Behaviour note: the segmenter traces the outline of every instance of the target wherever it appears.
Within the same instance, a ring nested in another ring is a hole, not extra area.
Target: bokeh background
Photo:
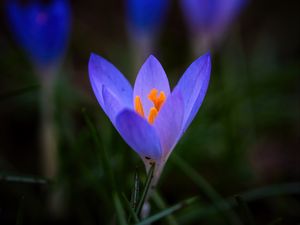
[[[300,165],[300,56],[299,1],[251,0],[240,13],[220,41],[209,49],[212,55],[212,68],[211,79],[207,95],[195,119],[173,152],[164,170],[157,189],[165,206],[153,203],[152,214],[192,196],[200,196],[198,201],[173,214],[179,224],[232,224],[228,216],[228,210],[213,210],[214,203],[224,200],[232,201],[233,196],[243,193],[255,224],[300,224],[300,218]],[[72,14],[70,40],[53,87],[55,99],[54,122],[58,138],[58,172],[54,180],[44,183],[40,153],[41,95],[43,88],[34,67],[23,50],[15,39],[7,16],[4,1],[0,6],[0,194],[0,224],[118,224],[111,187],[103,161],[103,151],[107,152],[118,191],[130,198],[135,170],[144,178],[145,174],[143,165],[136,153],[129,148],[112,126],[100,107],[93,93],[88,76],[88,62],[91,52],[97,53],[112,62],[132,83],[145,57],[136,58],[135,45],[131,39],[126,24],[125,1],[118,0],[110,1],[70,1]],[[196,56],[179,1],[172,1],[152,52],[162,63],[173,87],[186,69],[199,55],[206,53],[205,49]],[[59,212],[49,212],[47,199],[52,192],[58,193]],[[101,143],[95,143],[92,132],[86,121],[87,116],[99,132]],[[243,213],[233,204],[231,213],[238,217]],[[166,224],[171,221],[161,220],[154,224]],[[250,224],[241,217],[241,224]]]

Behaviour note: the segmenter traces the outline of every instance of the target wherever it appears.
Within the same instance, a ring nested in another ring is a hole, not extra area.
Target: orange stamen
[[[151,124],[153,124],[156,117],[157,117],[158,113],[157,109],[154,107],[153,106],[150,110],[149,117],[148,118],[148,122]]]
[[[151,90],[148,96],[148,99],[152,101],[154,105],[154,106],[157,110],[158,112],[165,101],[166,99],[165,93],[162,90],[160,93],[158,97],[157,98],[158,90],[154,88],[154,89]]]
[[[135,110],[140,116],[144,117],[144,112],[142,104],[140,97],[141,96],[136,96],[135,99],[134,104]]]
[[[165,93],[162,91],[161,91],[158,96],[158,90],[154,88],[149,92],[148,99],[153,102],[153,107],[151,107],[148,118],[148,122],[151,124],[153,124],[160,110],[166,99]],[[145,117],[144,111],[142,103],[140,96],[136,96],[134,102],[134,106],[135,110],[140,116]]]

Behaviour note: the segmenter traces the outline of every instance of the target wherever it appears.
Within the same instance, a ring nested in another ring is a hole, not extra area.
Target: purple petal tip
[[[203,64],[203,63],[209,66],[210,68],[211,60],[211,54],[212,53],[208,52],[206,53],[195,60],[194,63],[198,64],[200,64],[198,63]]]
[[[155,61],[159,62],[159,61],[155,56],[151,54],[152,55],[148,55],[150,56],[146,59],[145,63],[147,61]]]
[[[211,54],[209,50],[208,52],[198,58],[205,58],[209,61],[211,61]]]

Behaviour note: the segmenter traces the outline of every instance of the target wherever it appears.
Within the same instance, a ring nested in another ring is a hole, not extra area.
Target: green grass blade
[[[300,182],[294,182],[292,183],[279,184],[265,187],[263,187],[254,189],[240,194],[246,202],[247,201],[251,201],[263,198],[279,195],[295,194],[299,194],[300,192]]]
[[[109,161],[109,157],[105,148],[102,143],[103,143],[101,136],[98,130],[92,122],[85,109],[83,107],[82,111],[85,121],[91,133],[93,139],[95,143],[97,149],[99,149],[101,156],[103,166],[103,170],[107,172],[108,175],[109,185],[113,191],[116,191],[116,187],[112,169]]]
[[[223,201],[224,203],[222,204],[228,204],[223,199],[213,188],[200,174],[179,156],[175,154],[174,154],[172,158],[174,163],[192,180],[193,180],[195,184],[197,184],[201,191],[205,193],[205,194],[215,205],[221,214],[227,222],[227,223],[235,225],[240,225],[241,223],[240,219],[239,218],[233,210],[232,211],[230,207],[226,207],[230,210],[226,211],[225,211],[221,208],[219,208],[219,204],[218,203]]]
[[[93,138],[97,148],[100,150],[101,158],[102,158],[103,170],[107,172],[108,176],[108,185],[113,194],[112,196],[115,208],[119,222],[122,225],[126,225],[127,223],[126,219],[125,218],[125,213],[121,203],[121,199],[120,198],[117,190],[116,185],[113,174],[113,170],[112,170],[107,151],[106,150],[102,143],[103,143],[101,136],[99,132],[90,119],[85,109],[81,109],[85,120],[91,133],[92,137]]]
[[[139,198],[140,186],[140,180],[139,175],[137,170],[136,168],[134,175],[134,182],[133,189],[131,195],[131,199],[129,205],[130,203],[130,210],[133,210],[135,215],[136,215],[135,211],[136,211],[138,203]],[[133,215],[129,215],[128,220],[129,224],[131,221],[131,216]]]
[[[140,180],[139,175],[137,170],[136,169],[134,176],[134,184],[132,193],[131,198],[131,207],[135,210],[136,210],[139,198],[140,190]]]
[[[235,195],[235,199],[238,205],[238,208],[245,224],[246,225],[255,225],[255,222],[253,217],[247,204],[243,199],[241,196],[237,195],[236,197]]]
[[[10,182],[21,183],[41,184],[49,184],[49,181],[46,179],[39,177],[34,176],[20,175],[5,173],[0,173],[0,181]]]
[[[130,212],[130,217],[128,219],[128,223],[130,223],[131,219],[132,217],[134,221],[136,223],[138,223],[140,221],[135,211],[134,210],[134,209],[131,204],[126,197],[124,193],[122,193],[122,196],[124,200],[129,212]]]
[[[118,220],[120,225],[127,225],[127,223],[124,210],[119,197],[117,193],[115,192],[113,195],[113,199],[115,207]]]
[[[37,89],[41,86],[37,84],[33,84],[35,85],[32,85],[25,87],[9,91],[10,92],[2,93],[0,95],[0,102],[9,98],[15,97],[26,93]]]
[[[167,208],[167,205],[166,204],[160,195],[157,191],[154,191],[153,196],[152,194],[152,199],[158,208],[159,210],[163,210]],[[173,215],[171,214],[166,217],[166,222],[170,225],[178,225],[178,224],[175,219]]]
[[[151,216],[137,224],[135,225],[147,225],[159,220],[169,215],[170,215],[176,211],[177,211],[193,203],[197,200],[198,197],[193,197],[186,200],[176,204],[175,205],[164,210],[152,216]]]
[[[248,202],[262,199],[270,197],[277,196],[296,194],[300,195],[300,182],[296,182],[294,183],[290,183],[268,186],[244,192],[239,195],[243,197],[244,201]],[[227,198],[227,200],[223,200],[217,203],[218,206],[214,205],[206,206],[202,206],[195,209],[194,210],[192,217],[192,219],[198,222],[199,222],[199,220],[216,214],[221,210],[226,211],[230,209],[231,209],[237,205],[233,198]],[[179,223],[180,223],[184,220],[181,216],[181,218],[178,218]]]
[[[145,202],[146,198],[146,196],[147,196],[150,189],[150,185],[153,178],[153,175],[155,167],[155,163],[154,162],[151,166],[151,167],[148,173],[144,188],[140,199],[139,200],[136,210],[136,214],[139,216],[142,210],[142,208]]]

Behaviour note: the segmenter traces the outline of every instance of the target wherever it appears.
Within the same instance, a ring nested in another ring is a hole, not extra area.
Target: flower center
[[[148,95],[148,99],[153,102],[153,107],[150,108],[150,110],[148,118],[148,122],[151,124],[153,124],[156,117],[157,117],[158,113],[160,110],[166,99],[165,93],[162,91],[161,90],[158,96],[158,90],[154,88],[153,88]],[[144,111],[140,96],[136,96],[135,99],[134,104],[135,110],[140,116],[145,117]]]

